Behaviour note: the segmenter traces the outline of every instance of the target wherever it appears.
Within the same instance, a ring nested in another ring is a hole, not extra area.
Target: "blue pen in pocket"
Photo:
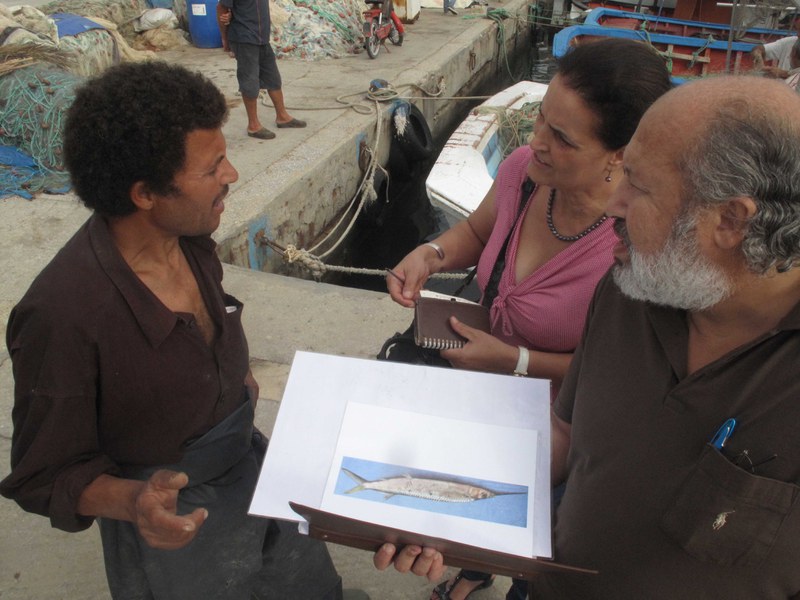
[[[723,423],[711,440],[710,443],[715,449],[720,450],[724,447],[727,441],[731,437],[736,425],[736,420],[733,418],[729,418]]]

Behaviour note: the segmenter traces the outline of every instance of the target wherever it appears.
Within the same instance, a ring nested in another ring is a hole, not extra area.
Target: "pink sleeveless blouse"
[[[577,347],[584,326],[587,310],[597,284],[613,262],[612,249],[618,239],[613,230],[613,219],[609,219],[587,235],[573,243],[521,281],[515,281],[515,261],[520,239],[520,218],[508,244],[505,269],[499,283],[498,292],[490,311],[492,331],[494,336],[511,345],[522,345],[530,349],[547,352],[571,352]],[[496,180],[496,219],[494,228],[478,262],[477,282],[483,292],[502,245],[515,220],[522,194],[521,187],[527,176],[526,171],[532,152],[528,145],[516,149],[500,166]],[[530,208],[530,201],[523,212]]]

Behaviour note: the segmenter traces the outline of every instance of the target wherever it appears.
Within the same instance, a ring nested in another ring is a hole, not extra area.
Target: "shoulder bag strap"
[[[513,223],[499,252],[484,293],[482,303],[485,307],[490,308],[497,295],[499,282],[505,266],[506,251],[510,238],[531,195],[535,185],[529,177],[526,178],[521,187],[521,196],[516,216]]]

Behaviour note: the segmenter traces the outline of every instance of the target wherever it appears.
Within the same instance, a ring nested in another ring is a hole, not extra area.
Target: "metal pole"
[[[734,31],[734,24],[736,16],[737,6],[737,0],[733,0],[732,4],[731,13],[731,17],[726,54],[725,71],[726,75],[730,73],[730,67],[732,50],[732,46]]]

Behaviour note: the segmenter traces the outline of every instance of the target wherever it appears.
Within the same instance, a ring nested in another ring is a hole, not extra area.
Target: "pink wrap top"
[[[588,307],[596,285],[613,263],[612,249],[617,240],[613,230],[613,220],[609,219],[584,237],[576,241],[521,281],[515,281],[515,262],[520,240],[520,218],[508,243],[506,263],[490,313],[493,335],[507,343],[545,352],[569,353],[575,349],[580,339]],[[501,164],[497,174],[495,203],[497,216],[494,228],[478,262],[477,280],[480,288],[484,290],[501,247],[516,218],[531,152],[527,145],[517,149]],[[530,209],[530,201],[522,214]]]

